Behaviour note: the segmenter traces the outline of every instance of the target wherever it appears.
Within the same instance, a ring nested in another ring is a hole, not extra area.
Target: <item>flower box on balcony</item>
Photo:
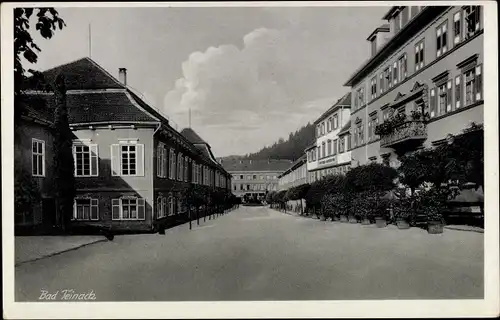
[[[418,142],[423,142],[427,137],[427,133],[426,126],[425,122],[412,120],[413,121],[406,121],[394,126],[392,132],[385,134],[381,134],[381,141],[380,143],[381,147],[394,147],[399,144],[409,141]]]

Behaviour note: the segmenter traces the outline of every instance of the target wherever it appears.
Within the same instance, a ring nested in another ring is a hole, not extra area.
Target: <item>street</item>
[[[195,225],[190,232],[187,224],[167,230],[165,235],[154,234],[117,236],[114,241],[101,242],[58,255],[18,266],[15,271],[16,301],[38,301],[42,290],[52,293],[70,288],[78,293],[94,292],[97,301],[134,301],[289,300],[421,299],[483,298],[483,233],[447,230],[441,235],[431,235],[420,229],[399,230],[392,226],[381,229],[375,227],[322,221],[289,215],[263,207],[241,207],[227,215]]]

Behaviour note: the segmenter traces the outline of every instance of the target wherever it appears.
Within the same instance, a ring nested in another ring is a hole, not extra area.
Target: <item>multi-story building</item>
[[[37,108],[21,103],[15,107],[21,109],[14,112],[21,112],[15,124],[14,141],[15,192],[16,199],[15,222],[16,232],[29,231],[52,228],[56,223],[55,211],[56,207],[55,196],[52,188],[54,171],[51,165],[54,161],[53,156],[54,127],[53,122],[53,113],[45,108]]]
[[[278,191],[286,190],[290,188],[295,187],[307,183],[307,162],[306,155],[304,155],[297,160],[286,170],[278,176],[279,181],[278,182]]]
[[[376,29],[368,38],[371,49],[371,56],[348,80],[345,85],[351,87],[352,99],[351,119],[352,151],[352,166],[365,164],[372,161],[381,162],[395,166],[399,166],[398,155],[444,141],[448,134],[458,134],[472,122],[483,123],[483,14],[481,6],[395,6],[390,9],[383,18],[387,23]],[[383,123],[391,124],[388,130],[376,130],[377,126]],[[429,118],[423,119],[427,113]]]
[[[293,162],[289,160],[239,160],[241,159],[225,160],[220,159],[221,163],[225,170],[232,175],[232,184],[231,189],[233,194],[242,199],[252,197],[255,199],[263,199],[268,191],[278,191],[278,176],[286,170]]]
[[[77,225],[81,224],[108,225],[117,230],[152,230],[158,225],[163,225],[186,211],[182,198],[182,192],[190,184],[200,184],[216,188],[229,189],[231,176],[218,164],[207,143],[203,140],[190,128],[184,130],[180,133],[173,129],[166,118],[136,95],[127,85],[126,68],[119,69],[120,82],[91,59],[85,58],[48,70],[43,73],[46,80],[50,82],[59,74],[63,75],[66,81],[68,114],[69,122],[74,135],[73,146],[77,195],[74,201],[73,223]],[[42,105],[51,110],[54,106],[54,94],[32,90],[26,93],[31,97],[33,105]],[[46,167],[51,164],[45,159]]]
[[[351,157],[348,140],[350,135],[346,133],[345,127],[350,124],[351,92],[341,98],[314,122],[316,126],[316,139],[315,143],[306,149],[307,161],[308,181],[313,182],[327,175],[336,174],[342,174],[349,170],[351,163]]]

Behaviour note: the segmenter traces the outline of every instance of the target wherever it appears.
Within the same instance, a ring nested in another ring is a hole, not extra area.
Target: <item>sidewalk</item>
[[[107,240],[104,236],[19,236],[15,238],[15,264],[16,266],[25,262],[37,260],[79,248],[91,244]]]
[[[484,229],[479,227],[470,226],[464,225],[447,225],[443,227],[446,229],[454,230],[465,231],[476,232],[480,233],[484,233]]]

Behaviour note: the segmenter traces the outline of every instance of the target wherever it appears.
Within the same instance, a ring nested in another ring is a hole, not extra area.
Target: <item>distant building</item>
[[[265,197],[266,193],[270,191],[278,191],[278,176],[286,170],[293,162],[289,160],[236,160],[220,160],[224,169],[232,175],[232,183],[231,187],[232,193],[241,198],[248,197],[261,198]]]
[[[393,6],[383,18],[387,23],[378,28],[367,38],[371,48],[371,56],[348,80],[345,85],[351,87],[352,99],[351,119],[352,153],[352,166],[362,165],[372,162],[385,163],[395,167],[399,166],[398,157],[408,152],[443,142],[448,134],[458,134],[472,122],[483,124],[483,108],[484,102],[483,83],[484,17],[481,6]],[[394,119],[402,119],[378,134],[375,132],[377,125],[384,123],[390,124]],[[429,121],[423,121],[421,114],[429,114]]]
[[[179,133],[170,126],[168,120],[134,93],[127,85],[127,74],[124,68],[119,69],[120,82],[91,59],[85,58],[43,72],[47,81],[53,81],[58,74],[63,74],[66,80],[69,123],[74,135],[73,146],[77,195],[74,200],[73,225],[107,225],[117,230],[149,231],[186,212],[182,191],[190,184],[199,184],[221,189],[229,189],[231,177],[216,160],[211,151],[209,144],[204,141],[191,129],[186,129]],[[39,92],[34,88],[26,93],[33,105],[54,110],[54,93]],[[45,157],[44,166],[50,166],[51,158]]]
[[[306,149],[307,160],[308,182],[313,182],[327,175],[344,173],[348,171],[351,165],[351,159],[349,139],[349,134],[344,128],[350,123],[351,93],[348,93],[341,98],[314,122],[316,126],[316,139],[315,143]]]
[[[307,183],[307,159],[306,155],[304,155],[294,162],[288,169],[278,176],[279,181],[278,184],[278,190],[280,191],[285,190]]]

